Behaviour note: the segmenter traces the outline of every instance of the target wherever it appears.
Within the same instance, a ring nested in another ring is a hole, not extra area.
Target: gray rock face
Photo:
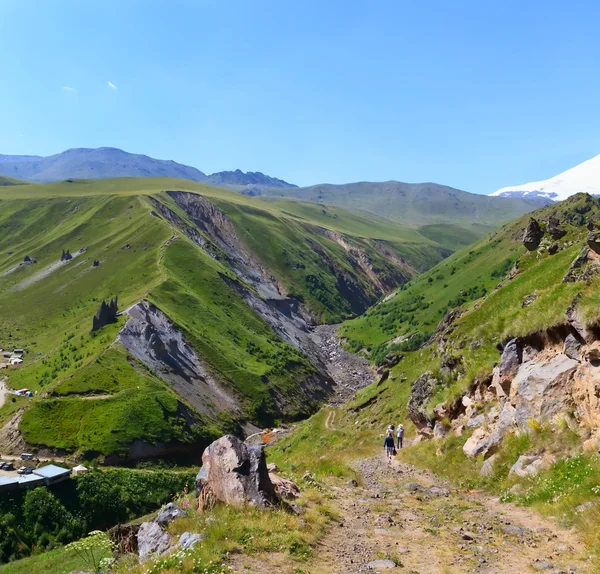
[[[514,418],[518,427],[522,430],[528,430],[527,420],[534,418],[540,422],[549,420],[568,406],[568,394],[567,384],[572,374],[578,366],[579,362],[561,353],[545,363],[529,362],[522,365],[512,382],[510,392],[510,402],[515,408]]]
[[[582,269],[588,263],[589,259],[589,248],[586,246],[584,246],[579,254],[572,262],[563,279],[563,283],[574,282],[581,280],[583,274]]]
[[[538,221],[531,217],[525,231],[522,241],[524,245],[529,251],[533,251],[537,249],[543,237],[544,233],[539,224]]]
[[[177,518],[186,516],[186,513],[179,507],[173,503],[169,503],[161,508],[155,520],[155,522],[161,525],[161,526],[165,526]]]
[[[573,334],[569,334],[566,338],[564,342],[563,353],[568,357],[575,360],[580,360],[580,352],[581,344]]]
[[[277,499],[274,487],[269,477],[263,448],[259,446],[248,446],[232,435],[227,435],[214,442],[205,449],[202,458],[203,466],[197,477],[197,493],[199,491],[200,507],[204,509],[209,508],[220,502],[231,505],[239,506],[247,504],[263,507],[275,503]]]
[[[508,475],[510,477],[514,475],[521,477],[534,476],[539,473],[541,460],[540,457],[521,455],[511,468]]]
[[[408,413],[410,418],[417,427],[429,426],[432,422],[431,417],[426,412],[426,407],[429,400],[434,393],[436,387],[439,382],[431,372],[426,372],[418,378],[412,384],[412,390],[408,405]]]
[[[137,534],[139,558],[142,562],[153,556],[159,556],[169,550],[171,543],[171,537],[155,522],[147,522],[141,524]]]
[[[279,476],[273,472],[269,472],[269,477],[274,487],[276,494],[280,499],[291,500],[296,499],[300,495],[300,491],[295,483],[289,479]]]
[[[480,476],[485,477],[491,477],[494,473],[494,464],[498,457],[497,453],[485,460],[480,471]]]
[[[587,240],[587,245],[596,253],[600,253],[600,232],[594,231],[588,233]]]
[[[184,550],[188,550],[194,547],[198,543],[207,538],[207,535],[187,532],[183,532],[180,537],[177,546]]]
[[[530,306],[537,299],[537,295],[535,293],[526,296],[523,298],[522,305],[523,308]]]
[[[557,240],[563,238],[567,234],[567,230],[560,225],[560,221],[555,217],[551,216],[548,221],[547,226],[547,230],[549,234],[553,239]]]
[[[517,339],[512,339],[506,344],[501,357],[499,368],[500,376],[503,378],[510,378],[514,377],[518,370],[522,360],[522,352]]]

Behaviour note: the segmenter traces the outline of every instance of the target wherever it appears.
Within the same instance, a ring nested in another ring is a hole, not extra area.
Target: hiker
[[[386,453],[387,458],[390,460],[393,458],[395,448],[394,443],[393,434],[391,430],[388,430],[384,442],[384,446]]]
[[[397,446],[398,450],[402,448],[403,446],[403,440],[404,432],[403,425],[399,423],[397,431]]]
[[[395,428],[393,424],[389,424],[387,430],[392,432],[392,435],[393,433],[395,429]]]

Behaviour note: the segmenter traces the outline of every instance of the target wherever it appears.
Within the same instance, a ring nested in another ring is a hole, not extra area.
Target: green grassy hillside
[[[223,431],[238,432],[247,422],[262,426],[309,415],[327,393],[324,381],[302,348],[293,348],[260,309],[274,304],[268,298],[279,297],[282,303],[293,300],[318,321],[338,321],[360,314],[385,293],[441,260],[451,250],[420,233],[370,216],[288,200],[266,202],[184,180],[126,178],[118,180],[81,181],[1,187],[0,198],[0,347],[27,349],[22,368],[5,370],[11,388],[31,388],[35,398],[11,397],[0,411],[2,424],[19,412],[22,436],[30,445],[81,453],[87,456],[131,455],[134,441],[164,452],[202,444]],[[181,388],[128,353],[118,337],[128,315],[92,334],[92,318],[102,300],[118,296],[121,311],[146,299],[168,318],[203,364],[204,376],[230,396],[233,406],[229,410],[209,399],[202,409],[193,406]],[[61,263],[61,254],[68,249],[73,258]],[[201,195],[172,194],[169,189]]]
[[[413,227],[428,225],[459,225],[459,234],[483,236],[498,225],[540,207],[543,203],[535,200],[515,199],[508,200],[465,192],[446,186],[431,183],[413,184],[391,181],[387,182],[361,182],[341,185],[323,184],[304,188],[274,189],[268,191],[268,196],[283,196],[368,213]],[[454,233],[455,228],[451,228],[447,233]]]
[[[509,397],[506,402],[485,396],[493,369],[501,358],[500,346],[516,336],[534,352],[541,345],[540,356],[528,364],[537,365],[562,352],[563,339],[569,331],[566,310],[576,308],[578,321],[598,339],[600,268],[593,253],[584,275],[579,280],[563,282],[566,273],[588,239],[588,226],[597,228],[600,218],[600,200],[581,194],[561,203],[544,208],[532,214],[546,230],[549,216],[557,217],[568,233],[558,240],[550,239],[547,232],[538,250],[526,251],[521,242],[528,218],[521,218],[470,247],[465,248],[398,290],[396,295],[370,309],[365,315],[345,323],[341,330],[351,348],[365,352],[372,360],[382,361],[388,353],[399,354],[399,361],[384,378],[361,391],[327,420],[336,420],[333,430],[325,424],[328,407],[298,426],[295,432],[270,451],[279,467],[299,475],[307,471],[319,476],[353,476],[349,463],[363,449],[372,452],[380,448],[382,434],[389,423],[404,423],[409,446],[399,453],[400,460],[431,469],[462,489],[483,488],[508,501],[531,506],[581,530],[596,565],[600,561],[600,539],[597,528],[597,476],[600,461],[595,448],[586,447],[586,441],[595,431],[579,420],[587,405],[575,404],[550,420],[528,419],[528,432],[512,429],[491,453],[492,471],[481,473],[485,455],[467,457],[462,447],[474,433],[475,424],[458,427],[452,423],[466,411],[461,399],[466,393],[472,400],[473,415],[491,415],[511,402]],[[418,379],[427,372],[437,381],[423,407],[441,432],[432,440],[421,440],[411,420],[408,405]],[[519,477],[508,472],[522,454],[535,458],[544,454],[552,462],[536,476]],[[449,310],[455,313],[446,324],[439,322]],[[592,361],[588,376],[593,380],[597,362]],[[447,370],[448,358],[460,367]],[[487,421],[480,430],[497,428]],[[570,379],[559,383],[571,387]],[[558,251],[547,249],[556,243]],[[424,339],[438,331],[427,343]]]

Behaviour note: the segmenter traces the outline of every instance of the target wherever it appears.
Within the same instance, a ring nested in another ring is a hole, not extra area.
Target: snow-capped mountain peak
[[[554,201],[561,201],[576,193],[583,192],[593,195],[600,195],[600,154],[556,176],[546,180],[528,183],[523,185],[504,187],[491,194],[492,196],[509,197],[544,198]]]

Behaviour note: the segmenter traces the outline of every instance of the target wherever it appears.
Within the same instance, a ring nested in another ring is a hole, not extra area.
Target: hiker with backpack
[[[395,454],[395,450],[393,434],[391,430],[388,430],[384,442],[384,448],[388,459],[391,460]]]
[[[398,450],[402,448],[403,446],[403,440],[404,432],[403,425],[399,423],[397,431],[397,446]]]

